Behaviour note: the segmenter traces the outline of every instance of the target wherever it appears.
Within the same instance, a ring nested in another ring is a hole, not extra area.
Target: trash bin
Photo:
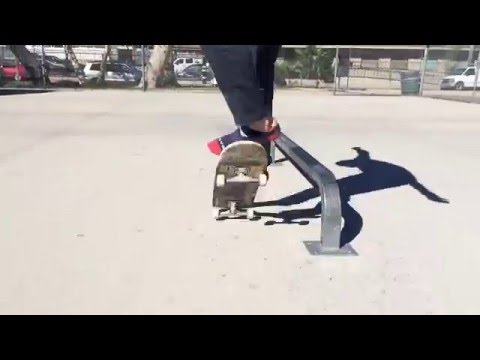
[[[420,91],[421,76],[419,71],[413,71],[411,72],[403,72],[400,74],[401,80],[401,91],[402,95],[418,95]]]

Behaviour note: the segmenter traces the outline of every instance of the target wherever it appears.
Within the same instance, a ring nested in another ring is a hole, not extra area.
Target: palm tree
[[[323,49],[319,48],[315,45],[309,45],[304,49],[297,49],[296,52],[298,57],[298,61],[294,66],[295,70],[299,71],[302,78],[309,79],[316,79],[317,83],[316,85],[318,88],[320,80],[326,81],[330,81],[333,77],[331,66],[332,61],[335,56],[335,49]]]

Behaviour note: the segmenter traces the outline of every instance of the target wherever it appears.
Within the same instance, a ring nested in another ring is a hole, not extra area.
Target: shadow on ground
[[[342,205],[342,214],[344,221],[341,237],[341,246],[350,242],[358,236],[363,226],[362,216],[349,204],[351,196],[404,186],[410,186],[429,200],[440,203],[449,203],[449,201],[437,195],[420,183],[412,173],[403,167],[383,161],[372,159],[369,152],[359,147],[353,147],[358,155],[353,159],[337,161],[336,165],[352,168],[358,168],[362,173],[350,176],[338,180]],[[292,224],[305,225],[309,224],[309,219],[319,218],[321,214],[321,203],[319,202],[314,208],[287,210],[276,213],[256,212],[260,217],[270,217],[277,220],[266,220],[265,225],[269,226],[279,224]],[[296,205],[321,196],[316,188],[309,188],[277,200],[256,203],[256,207],[269,206],[285,206]]]

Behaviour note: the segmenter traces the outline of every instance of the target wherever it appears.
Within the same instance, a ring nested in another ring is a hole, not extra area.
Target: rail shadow
[[[363,218],[350,204],[351,196],[404,186],[409,186],[416,190],[428,200],[439,203],[449,203],[448,200],[439,196],[420,183],[412,173],[403,167],[384,161],[372,159],[369,152],[359,147],[353,147],[357,154],[355,158],[336,162],[337,165],[352,168],[358,168],[362,173],[338,179],[342,209],[342,215],[344,222],[341,235],[341,247],[355,239],[361,231],[363,226]],[[279,224],[291,224],[306,225],[310,222],[304,219],[312,219],[321,217],[321,203],[319,202],[315,207],[304,209],[287,210],[276,213],[258,211],[256,215],[273,218],[277,220],[267,220],[264,225],[269,226]],[[256,203],[255,207],[270,206],[286,206],[297,205],[320,196],[318,189],[311,187],[277,200]]]

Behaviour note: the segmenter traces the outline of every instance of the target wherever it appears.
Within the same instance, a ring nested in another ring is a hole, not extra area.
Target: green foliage
[[[325,82],[334,82],[334,69],[332,68],[332,64],[336,53],[336,49],[331,48],[329,49],[319,49],[319,58],[318,60],[319,64],[320,78]]]
[[[287,70],[287,69],[284,62],[280,63],[275,63],[274,81],[275,85],[280,86],[286,86]]]
[[[446,61],[445,66],[446,73],[450,74],[452,72],[459,60],[459,57],[461,53],[461,51],[464,46],[465,45],[453,45],[455,46],[451,46],[450,51],[447,51],[445,58]]]
[[[301,71],[301,65],[297,62],[291,63],[286,61],[275,64],[275,84],[278,86],[286,86],[286,79],[291,78],[300,78],[301,76],[300,69]]]
[[[309,45],[304,49],[296,49],[296,59],[291,61],[285,61],[282,63],[276,65],[276,70],[275,83],[280,86],[285,85],[285,78],[297,78],[321,80],[325,82],[332,82],[334,77],[333,74],[332,63],[335,56],[335,49],[324,49],[319,48],[315,45]]]
[[[335,56],[335,49],[321,49],[316,47],[316,45],[309,45],[304,49],[297,49],[298,64],[297,67],[300,71],[302,78],[309,79],[328,79],[333,77],[333,72],[331,66],[333,60]]]

